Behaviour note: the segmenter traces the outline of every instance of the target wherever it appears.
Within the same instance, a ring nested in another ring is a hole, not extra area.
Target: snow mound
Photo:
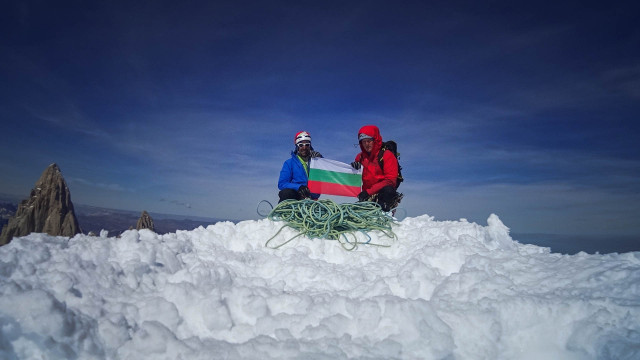
[[[335,241],[299,237],[276,251],[263,246],[284,224],[267,220],[223,223],[162,235],[146,230],[126,232],[120,237],[78,235],[70,239],[39,234],[18,238],[0,249],[0,359],[209,359],[213,358],[274,359],[633,359],[640,358],[640,253],[593,255],[582,253],[572,256],[549,253],[549,249],[513,242],[508,229],[495,214],[489,217],[487,226],[461,221],[436,221],[427,215],[405,219],[394,227],[396,242],[374,231],[371,243],[392,245],[388,247],[362,245],[348,253]],[[283,242],[297,234],[287,227],[274,239]]]

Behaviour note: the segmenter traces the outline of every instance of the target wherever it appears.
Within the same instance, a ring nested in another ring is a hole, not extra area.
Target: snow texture
[[[640,253],[559,255],[533,245],[523,245],[511,239],[508,229],[495,214],[489,217],[487,226],[461,221],[437,221],[426,215],[405,219],[394,227],[395,241],[373,231],[372,243],[392,245],[388,247],[362,245],[352,252],[346,251],[335,241],[299,237],[276,251],[263,246],[284,224],[267,220],[217,223],[204,228],[159,235],[149,230],[130,230],[118,237],[77,235],[71,238],[34,234],[18,238],[0,249],[0,359],[467,359],[640,359]],[[286,227],[275,240],[282,242],[298,234]]]

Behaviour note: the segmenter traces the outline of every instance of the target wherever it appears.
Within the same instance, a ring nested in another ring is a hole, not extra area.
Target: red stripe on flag
[[[309,190],[314,193],[330,195],[347,196],[357,196],[361,191],[360,187],[348,186],[332,183],[309,180],[308,185]]]

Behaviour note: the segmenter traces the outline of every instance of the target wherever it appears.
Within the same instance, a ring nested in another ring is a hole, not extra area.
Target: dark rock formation
[[[0,246],[9,243],[14,237],[27,235],[33,232],[44,233],[55,236],[73,236],[81,231],[76,217],[68,188],[59,168],[56,164],[51,164],[43,173],[31,193],[29,199],[24,200],[20,203],[14,216],[10,218],[8,224],[4,227],[0,236]]]
[[[150,215],[145,211],[143,211],[140,218],[138,220],[136,225],[136,229],[139,230],[144,229],[148,229],[152,231],[155,231],[153,221]]]

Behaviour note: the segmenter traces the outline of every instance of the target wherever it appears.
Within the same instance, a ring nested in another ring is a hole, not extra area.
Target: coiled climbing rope
[[[377,203],[365,202],[338,204],[331,200],[324,199],[315,201],[311,200],[286,200],[280,203],[269,213],[268,218],[274,221],[283,221],[287,223],[280,230],[265,243],[266,247],[276,249],[288,243],[299,236],[305,235],[310,238],[318,238],[338,241],[343,248],[350,251],[356,249],[359,244],[365,244],[387,247],[391,245],[371,243],[371,237],[367,232],[376,230],[380,231],[390,238],[395,240],[396,236],[391,227],[394,221],[393,217],[384,213]],[[286,226],[301,232],[299,234],[274,247],[271,243]],[[357,233],[362,233],[368,239],[365,241],[358,241]],[[352,241],[346,236],[351,235]]]

